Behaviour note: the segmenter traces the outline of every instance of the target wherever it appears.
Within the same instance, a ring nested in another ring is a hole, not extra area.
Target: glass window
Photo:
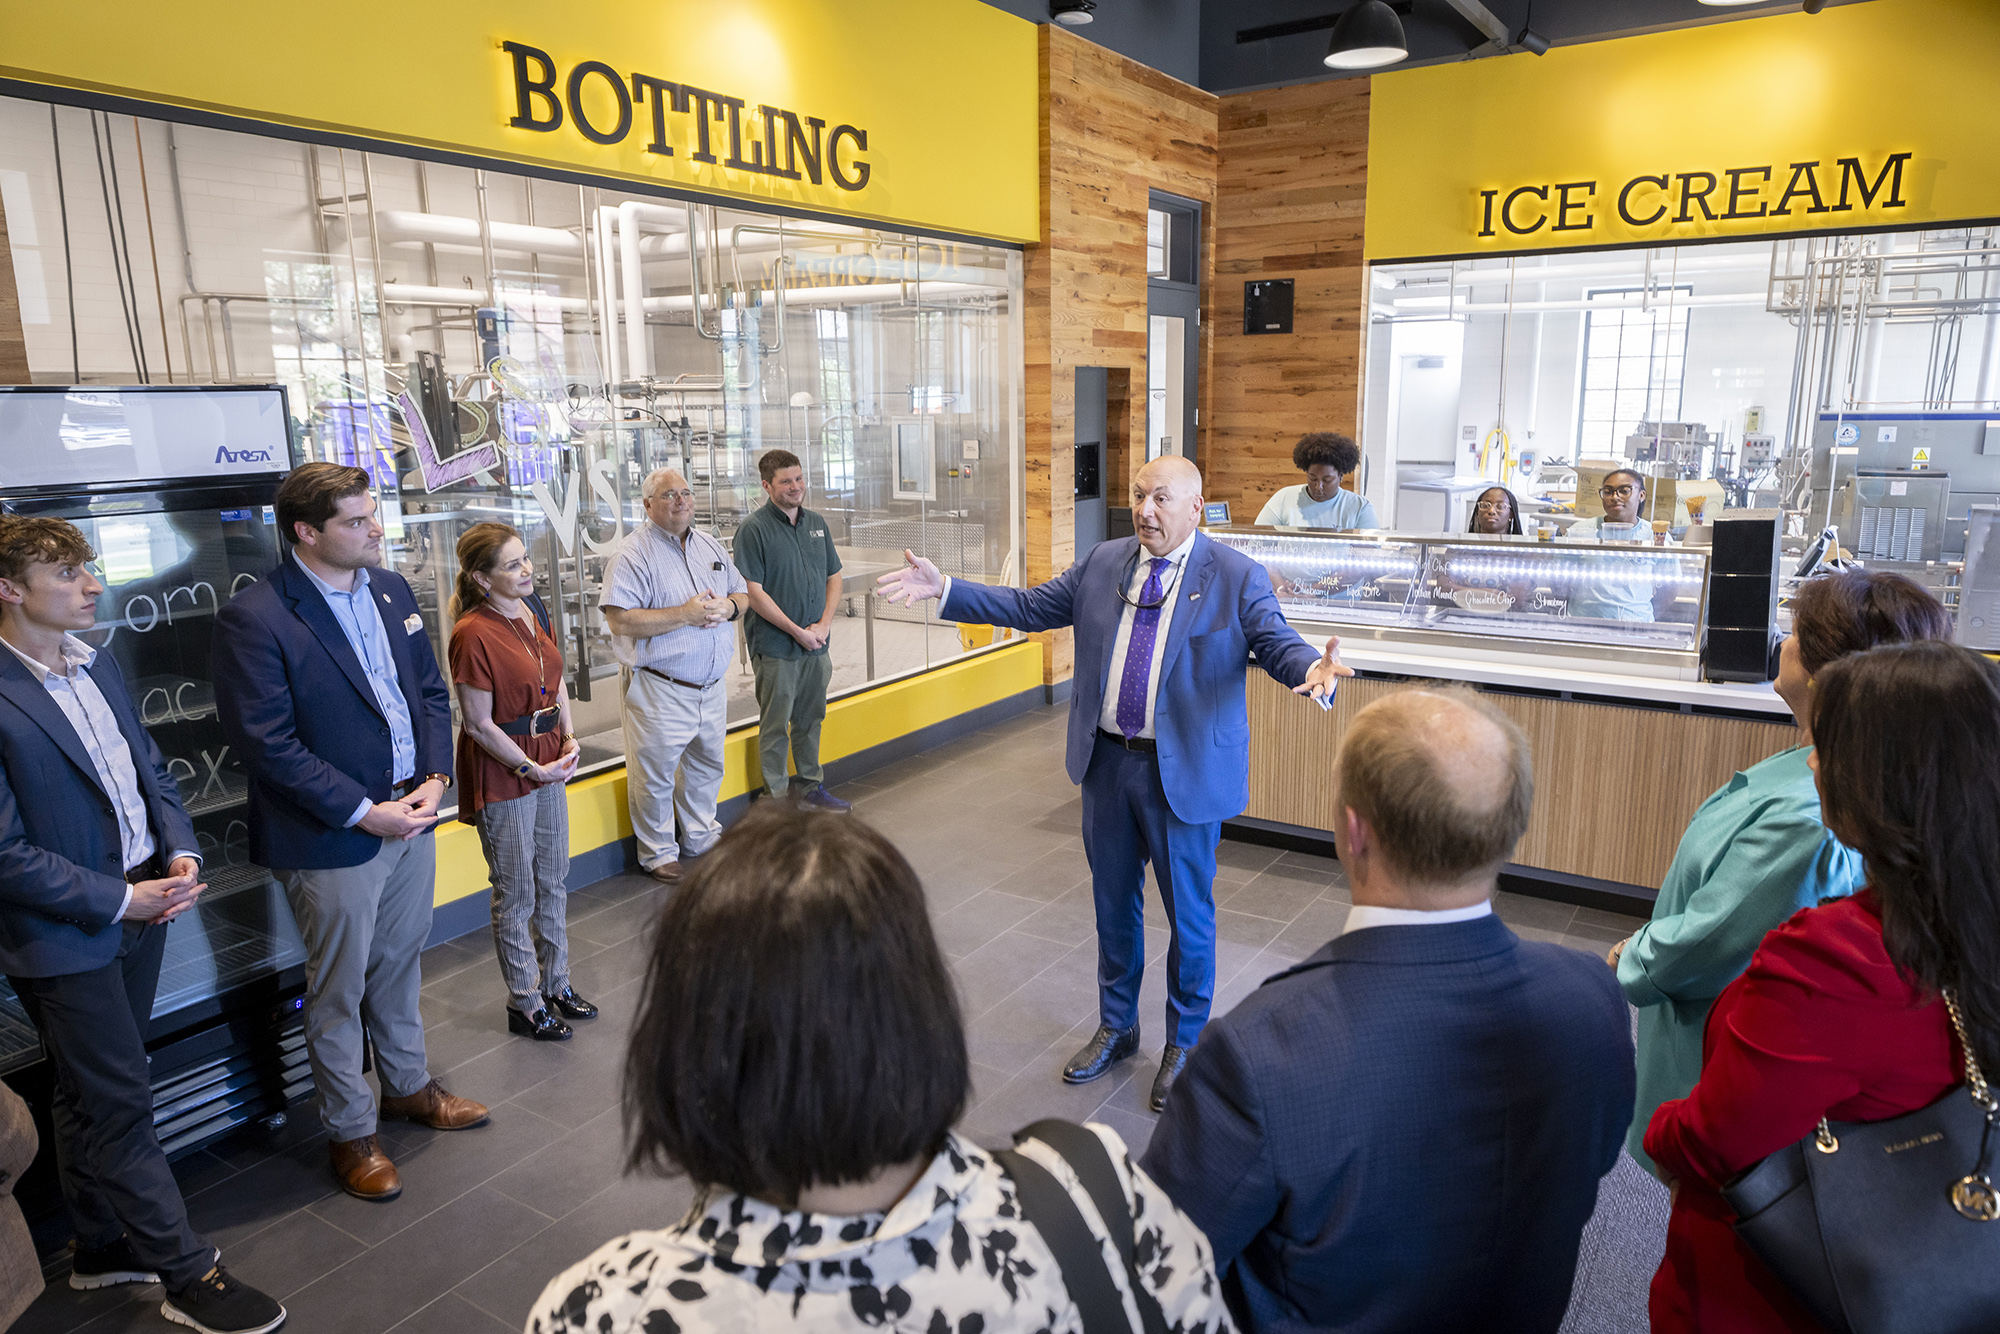
[[[1645,307],[1635,303],[1646,289],[1622,288],[1590,290],[1586,300],[1594,306],[1584,312],[1582,404],[1577,423],[1577,457],[1623,454],[1625,440],[1647,422],[1676,422],[1680,420],[1688,328],[1688,308],[1674,299],[1692,293],[1688,285],[1652,291]]]
[[[1158,209],[1149,209],[1147,217],[1147,276],[1152,277],[1168,277],[1170,264],[1169,243],[1172,228],[1172,216],[1169,212]]]

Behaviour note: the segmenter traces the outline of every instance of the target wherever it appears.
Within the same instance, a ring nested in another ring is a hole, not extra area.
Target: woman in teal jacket
[[[1811,678],[1830,661],[1880,644],[1951,637],[1951,622],[1943,607],[1921,587],[1898,574],[1847,572],[1811,580],[1792,601],[1793,632],[1782,644],[1776,691],[1791,709],[1800,731],[1799,744],[1738,773],[1697,809],[1655,900],[1652,921],[1607,955],[1629,1002],[1637,1008],[1637,1107],[1626,1145],[1634,1159],[1653,1171],[1641,1140],[1656,1107],[1687,1096],[1700,1076],[1704,1024],[1715,997],[1747,968],[1764,935],[1800,909],[1859,890],[1865,882],[1860,857],[1834,837],[1821,822],[1819,799],[1808,763]]]

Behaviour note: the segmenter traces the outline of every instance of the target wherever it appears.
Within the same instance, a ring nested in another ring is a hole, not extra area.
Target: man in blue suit
[[[155,1133],[146,1041],[169,923],[192,907],[203,888],[194,830],[157,746],[142,726],[116,663],[77,637],[92,628],[103,585],[86,569],[95,556],[80,530],[59,519],[0,516],[0,965],[39,1032],[55,1075],[51,1110],[59,1181],[77,1235],[70,1284],[79,1289],[161,1281],[167,1290],[162,1313],[184,1326],[239,1333],[276,1329],[286,1317],[280,1304],[227,1274],[214,1247],[191,1230],[182,1197]]]
[[[1341,742],[1334,835],[1354,902],[1341,935],[1213,1023],[1169,1100],[1142,1166],[1210,1238],[1232,1308],[1246,1331],[1557,1331],[1567,1307],[1581,1232],[1594,1207],[1598,1179],[1614,1165],[1633,1104],[1635,1079],[1627,1009],[1613,977],[1592,954],[1519,939],[1491,912],[1498,871],[1527,827],[1533,782],[1525,737],[1492,703],[1463,688],[1400,691],[1358,712]]]
[[[1092,871],[1099,950],[1100,1026],[1062,1072],[1067,1083],[1093,1081],[1139,1048],[1137,1004],[1144,964],[1143,871],[1151,861],[1171,928],[1165,1048],[1150,1101],[1157,1111],[1207,1022],[1213,992],[1215,927],[1212,888],[1220,823],[1248,805],[1248,727],[1245,673],[1251,658],[1272,678],[1302,694],[1326,695],[1347,670],[1335,658],[1335,640],[1318,655],[1285,622],[1263,567],[1198,532],[1203,506],[1201,473],[1187,459],[1165,455],[1142,466],[1131,488],[1135,537],[1102,543],[1056,579],[1024,592],[944,578],[931,562],[905,552],[906,568],[879,581],[893,602],[938,596],[942,618],[1036,631],[1074,627],[1075,665],[1066,761],[1069,778],[1082,786],[1084,844]]]
[[[279,874],[307,949],[307,1038],[333,1170],[348,1194],[383,1201],[400,1194],[400,1178],[377,1138],[378,1104],[362,1074],[364,1034],[373,1044],[382,1090],[379,1113],[450,1131],[487,1123],[486,1107],[448,1093],[427,1071],[420,1003],[420,953],[430,930],[435,868],[434,821],[453,777],[449,695],[407,582],[381,566],[383,533],[365,470],[316,461],[288,475],[275,500],[276,521],[291,553],[266,577],[231,600],[218,614],[211,656],[220,721],[250,776],[250,856]]]

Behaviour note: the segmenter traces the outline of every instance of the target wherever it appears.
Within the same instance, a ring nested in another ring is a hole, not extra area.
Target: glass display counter
[[[1461,535],[1416,536],[1286,530],[1235,526],[1207,529],[1209,536],[1264,566],[1286,616],[1296,622],[1327,625],[1343,635],[1420,642],[1435,648],[1478,649],[1546,657],[1620,660],[1693,676],[1699,665],[1709,553],[1704,549],[1618,543]]]

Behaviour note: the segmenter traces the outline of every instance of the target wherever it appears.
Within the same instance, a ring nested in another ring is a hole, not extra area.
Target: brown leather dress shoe
[[[682,868],[678,861],[663,863],[650,869],[647,874],[657,880],[667,883],[677,883],[682,877]]]
[[[401,1190],[399,1175],[393,1163],[382,1151],[377,1136],[372,1134],[355,1140],[329,1142],[332,1169],[347,1193],[363,1200],[384,1201],[396,1198]]]
[[[408,1096],[383,1096],[380,1102],[379,1115],[386,1119],[406,1119],[436,1130],[456,1130],[485,1125],[489,1119],[488,1107],[474,1101],[451,1094],[434,1077],[422,1090]]]

